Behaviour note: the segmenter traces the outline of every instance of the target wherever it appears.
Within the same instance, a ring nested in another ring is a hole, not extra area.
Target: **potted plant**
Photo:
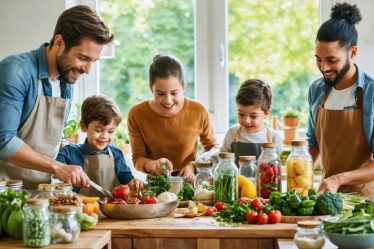
[[[283,114],[283,120],[284,126],[293,127],[297,127],[299,122],[299,116],[300,116],[299,112],[293,109],[289,108]]]
[[[81,105],[80,103],[76,103],[75,108],[76,106],[77,112],[73,117],[73,119],[71,119],[67,122],[66,123],[64,128],[63,131],[66,141],[67,140],[71,143],[78,143],[79,131],[80,126],[79,123],[79,117]]]
[[[125,157],[131,153],[131,148],[128,134],[126,126],[122,121],[118,126],[115,133],[114,144],[118,146],[122,151]]]

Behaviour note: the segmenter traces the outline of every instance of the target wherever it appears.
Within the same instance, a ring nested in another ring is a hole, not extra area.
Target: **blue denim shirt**
[[[130,180],[134,178],[131,171],[130,167],[126,166],[125,159],[120,149],[113,145],[108,145],[105,149],[98,153],[92,150],[88,147],[87,138],[83,144],[69,144],[62,148],[57,156],[56,160],[62,163],[69,165],[78,165],[84,168],[84,157],[87,155],[96,155],[100,154],[109,155],[108,146],[112,152],[114,159],[114,168],[116,177],[121,184],[127,184]],[[79,188],[72,189],[76,192],[79,192]]]
[[[16,135],[29,116],[34,106],[37,97],[38,89],[38,83],[39,79],[43,82],[43,96],[52,96],[52,88],[49,80],[45,48],[49,44],[43,43],[39,49],[27,52],[9,56],[0,61],[0,151],[0,160],[7,159],[15,154],[25,142]],[[61,80],[61,98],[72,100],[72,85],[66,83]],[[66,120],[68,116],[70,108],[70,100],[69,102],[65,119]]]
[[[374,87],[374,76],[364,71],[356,65],[357,71],[357,77],[356,84],[354,92],[354,97],[357,98],[357,91],[359,88],[363,90],[363,124],[365,133],[372,153],[374,153]],[[325,94],[328,94],[331,88],[325,84],[322,77],[313,82],[309,89],[308,99],[309,105],[309,115],[308,126],[306,136],[310,146],[319,149],[319,148],[315,133],[315,126],[317,111],[320,104]],[[358,126],[357,129],[361,129]]]

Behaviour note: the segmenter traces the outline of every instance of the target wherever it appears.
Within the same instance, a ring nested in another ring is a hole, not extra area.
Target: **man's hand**
[[[59,164],[55,169],[54,176],[58,179],[66,183],[70,183],[74,186],[79,187],[89,187],[89,179],[85,172],[83,171],[82,167],[73,165],[67,165]]]
[[[135,190],[137,192],[142,189],[144,188],[144,184],[140,179],[134,178],[128,182],[128,186],[132,189],[130,190]]]
[[[191,183],[195,180],[195,176],[194,172],[195,168],[193,163],[190,163],[183,167],[179,174],[180,177],[181,175],[184,179],[186,181],[190,183]]]
[[[329,192],[336,193],[341,185],[339,175],[334,175],[332,176],[327,178],[322,181],[318,189],[319,194],[320,193]]]
[[[173,172],[173,165],[171,161],[165,158],[161,158],[157,160],[153,160],[146,162],[145,167],[145,171],[150,174],[155,175],[164,175],[166,174],[165,170],[162,166],[162,162],[165,162],[169,170],[169,172]]]

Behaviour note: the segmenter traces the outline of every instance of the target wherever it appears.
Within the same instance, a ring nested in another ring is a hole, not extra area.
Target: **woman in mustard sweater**
[[[149,174],[158,175],[164,175],[165,173],[161,162],[165,162],[171,172],[176,172],[187,181],[192,182],[195,177],[194,170],[195,172],[194,163],[196,154],[199,139],[205,151],[212,153],[219,150],[214,131],[208,112],[200,102],[184,97],[186,87],[184,83],[183,69],[181,64],[175,57],[165,54],[160,54],[155,56],[149,70],[149,85],[153,95],[152,99],[143,101],[131,107],[128,114],[128,126],[132,152],[133,163],[137,169]]]

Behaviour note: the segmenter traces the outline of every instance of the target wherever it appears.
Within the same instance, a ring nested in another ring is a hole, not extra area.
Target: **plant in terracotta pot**
[[[288,109],[283,113],[284,135],[284,143],[286,144],[290,144],[293,139],[294,141],[297,137],[297,132],[299,121],[299,119],[300,113],[293,109]]]
[[[66,140],[67,140],[71,143],[78,143],[78,138],[80,126],[79,123],[79,117],[81,105],[80,103],[76,103],[75,108],[76,106],[77,112],[73,117],[73,118],[66,122],[63,131]]]

